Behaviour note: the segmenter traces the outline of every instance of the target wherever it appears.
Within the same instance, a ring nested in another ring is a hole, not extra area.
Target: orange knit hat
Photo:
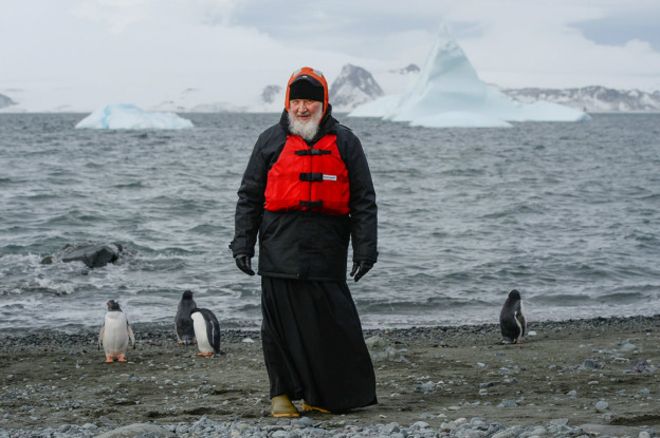
[[[305,66],[295,71],[290,78],[287,85],[285,101],[285,108],[288,113],[290,106],[291,85],[300,80],[305,80],[315,85],[320,85],[323,90],[323,113],[326,112],[328,105],[328,86],[325,78],[321,72],[310,67]]]

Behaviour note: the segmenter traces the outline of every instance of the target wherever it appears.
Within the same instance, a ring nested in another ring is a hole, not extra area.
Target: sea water
[[[507,293],[515,287],[523,294],[529,321],[660,313],[660,114],[596,115],[586,123],[519,123],[508,129],[422,129],[380,120],[337,117],[359,135],[367,155],[377,194],[379,218],[379,261],[359,283],[348,280],[365,328],[496,322]],[[0,329],[20,327],[62,328],[101,324],[107,299],[117,299],[132,322],[172,322],[183,290],[191,289],[199,306],[213,310],[225,327],[258,327],[260,322],[260,287],[258,277],[246,277],[235,266],[228,247],[233,235],[236,192],[258,133],[279,120],[277,114],[186,114],[196,128],[182,131],[124,131],[73,129],[86,114],[0,114]],[[127,250],[119,263],[92,270],[79,263],[40,264],[43,256],[56,254],[67,244],[120,242]]]

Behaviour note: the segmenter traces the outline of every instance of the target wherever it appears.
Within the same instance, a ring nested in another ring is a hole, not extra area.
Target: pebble
[[[166,437],[175,435],[182,438],[190,438],[204,436],[216,436],[241,438],[245,437],[254,438],[266,437],[279,438],[361,438],[374,437],[405,438],[434,438],[438,437],[475,438],[489,437],[496,438],[569,437],[588,437],[580,427],[570,427],[567,419],[555,419],[545,424],[507,426],[478,417],[474,417],[469,420],[463,417],[447,422],[443,422],[438,430],[423,421],[418,421],[407,427],[402,426],[394,422],[382,424],[358,425],[345,425],[340,428],[314,426],[314,421],[305,421],[307,417],[291,421],[285,421],[274,424],[264,424],[253,421],[216,421],[203,416],[197,422],[162,425],[151,423],[138,423],[116,428],[102,426],[98,427],[71,425],[62,425],[57,428],[6,430],[0,427],[0,437],[26,438],[36,436],[46,436],[74,438],[89,438],[96,436],[107,438],[134,437]],[[651,438],[653,434],[642,430],[637,438]],[[336,422],[335,426],[343,425]]]
[[[135,423],[112,430],[106,432],[98,435],[98,438],[125,438],[143,436],[147,436],[155,438],[158,437],[169,437],[173,435],[169,430],[159,425],[148,423]],[[97,436],[95,430],[90,430],[92,432],[92,436]],[[83,429],[89,430],[85,428],[86,424]]]
[[[438,385],[432,381],[428,381],[428,382],[416,384],[415,391],[424,394],[429,394],[435,392],[436,389]]]
[[[594,359],[585,359],[581,366],[580,364],[579,369],[584,370],[591,370],[600,369],[604,367],[600,362]]]
[[[308,427],[312,426],[314,422],[311,418],[307,417],[302,417],[300,418],[294,422],[295,425],[299,427]]]
[[[606,401],[600,400],[595,404],[595,408],[597,412],[603,413],[604,412],[608,409],[609,405]]]
[[[502,402],[496,406],[499,408],[514,408],[518,406],[518,404],[516,400],[502,400]]]
[[[628,340],[626,340],[619,344],[619,346],[618,346],[620,351],[627,352],[634,351],[637,347],[636,345],[632,343]]]

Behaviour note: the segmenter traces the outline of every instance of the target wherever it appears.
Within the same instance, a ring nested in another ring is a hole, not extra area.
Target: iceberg
[[[375,117],[382,118],[395,110],[403,95],[395,94],[397,95],[387,95],[358,106],[351,111],[348,115],[350,117]]]
[[[174,113],[150,112],[145,111],[133,104],[111,104],[98,109],[82,120],[74,127],[77,129],[131,129],[135,130],[146,129],[180,129],[193,128],[192,121],[180,117]]]
[[[460,46],[443,29],[417,79],[407,91],[400,95],[386,96],[357,107],[347,115],[351,117],[376,117],[399,122],[407,122],[412,126],[435,127],[509,127],[511,122],[534,121],[554,121],[571,122],[589,120],[589,116],[584,112],[562,105],[546,102],[527,104],[515,101],[496,88],[487,84],[480,80],[477,73]]]

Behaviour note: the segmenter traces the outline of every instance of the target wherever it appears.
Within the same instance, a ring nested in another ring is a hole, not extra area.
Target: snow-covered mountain
[[[541,100],[561,104],[589,112],[660,112],[660,90],[650,93],[638,90],[620,90],[597,86],[588,86],[580,88],[554,89],[540,88],[504,89],[502,91],[518,101],[528,103]]]
[[[263,90],[261,94],[261,99],[263,103],[270,104],[274,103],[282,92],[282,87],[278,85],[267,85]]]
[[[11,98],[2,94],[0,94],[0,108],[3,108],[11,106],[17,104]]]
[[[350,64],[345,64],[338,77],[332,82],[329,91],[329,99],[336,111],[349,111],[357,106],[383,96],[384,92],[371,73],[364,68]]]
[[[589,119],[588,115],[578,110],[553,103],[540,101],[528,104],[515,101],[496,88],[483,82],[462,49],[454,39],[450,37],[447,30],[443,29],[440,34],[413,86],[400,95],[390,95],[357,107],[348,115],[354,117],[380,117],[386,120],[408,122],[412,126],[439,127],[507,127],[511,121],[576,121]]]
[[[413,63],[412,63],[408,65],[407,66],[397,70],[390,70],[391,73],[404,74],[418,73],[421,71],[420,67]]]

